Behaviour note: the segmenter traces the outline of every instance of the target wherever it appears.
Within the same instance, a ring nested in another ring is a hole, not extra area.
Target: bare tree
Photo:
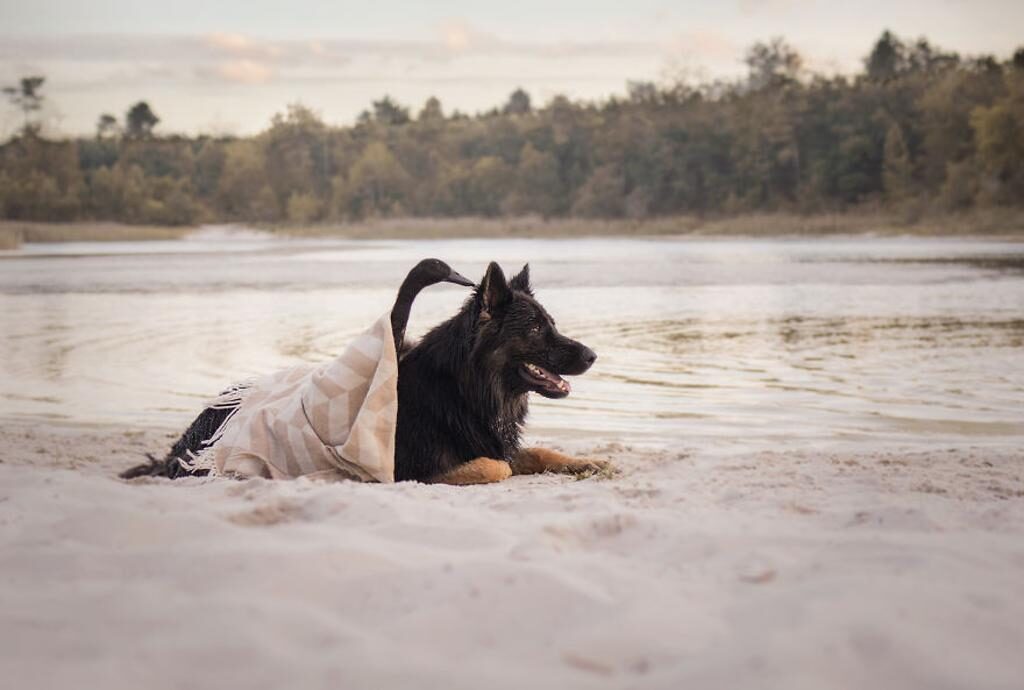
[[[2,89],[3,93],[9,98],[12,103],[22,111],[24,120],[23,128],[25,133],[38,131],[40,126],[38,122],[31,122],[31,116],[41,110],[44,98],[40,91],[46,78],[40,76],[23,77],[17,86],[9,86]]]

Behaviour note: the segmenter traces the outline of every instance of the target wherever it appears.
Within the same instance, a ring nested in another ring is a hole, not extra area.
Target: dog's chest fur
[[[497,395],[472,369],[451,367],[436,358],[437,351],[414,348],[400,361],[398,388],[398,420],[395,457],[396,479],[426,481],[447,471],[460,464],[479,457],[511,460],[519,450],[521,433],[528,409],[526,395]]]

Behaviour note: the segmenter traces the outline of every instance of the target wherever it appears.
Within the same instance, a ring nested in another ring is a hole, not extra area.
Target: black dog
[[[454,317],[433,329],[416,346],[410,346],[402,340],[413,298],[423,286],[443,280],[464,285],[473,284],[438,260],[421,261],[404,282],[392,311],[393,326],[400,355],[395,465],[395,479],[465,484],[501,481],[513,473],[560,472],[574,473],[596,471],[608,467],[604,462],[571,458],[547,449],[520,449],[520,436],[527,413],[527,394],[532,391],[552,399],[568,396],[571,386],[560,376],[584,373],[597,358],[591,349],[558,333],[553,320],[532,295],[528,265],[508,283],[498,264],[491,263],[479,286]],[[125,478],[149,475],[173,478],[194,474],[180,462],[201,449],[229,415],[230,409],[207,408],[195,419],[163,460],[151,457],[150,462],[128,470],[120,475]]]
[[[499,265],[491,263],[479,286],[455,316],[432,330],[400,359],[398,383],[398,421],[395,464],[396,480],[434,481],[460,484],[499,481],[513,474],[546,471],[575,472],[599,470],[605,463],[570,458],[545,449],[520,449],[521,432],[528,411],[528,393],[532,391],[550,398],[564,398],[571,388],[561,375],[577,375],[589,370],[597,355],[585,346],[558,333],[553,319],[534,297],[527,266],[508,283]]]

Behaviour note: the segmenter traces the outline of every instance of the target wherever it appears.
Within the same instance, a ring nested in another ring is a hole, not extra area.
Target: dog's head
[[[518,394],[534,391],[548,398],[564,398],[572,388],[561,376],[582,374],[590,368],[597,356],[590,348],[559,333],[552,318],[533,296],[528,264],[508,282],[498,264],[491,262],[471,301],[475,333],[474,355],[486,361],[489,367],[500,374],[502,384],[509,393]]]

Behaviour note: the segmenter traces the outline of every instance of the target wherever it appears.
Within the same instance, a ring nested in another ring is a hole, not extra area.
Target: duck
[[[396,351],[401,353],[413,301],[422,289],[441,282],[447,282],[468,287],[475,287],[475,283],[461,275],[444,262],[435,258],[429,258],[421,261],[409,272],[399,289],[390,316]]]

